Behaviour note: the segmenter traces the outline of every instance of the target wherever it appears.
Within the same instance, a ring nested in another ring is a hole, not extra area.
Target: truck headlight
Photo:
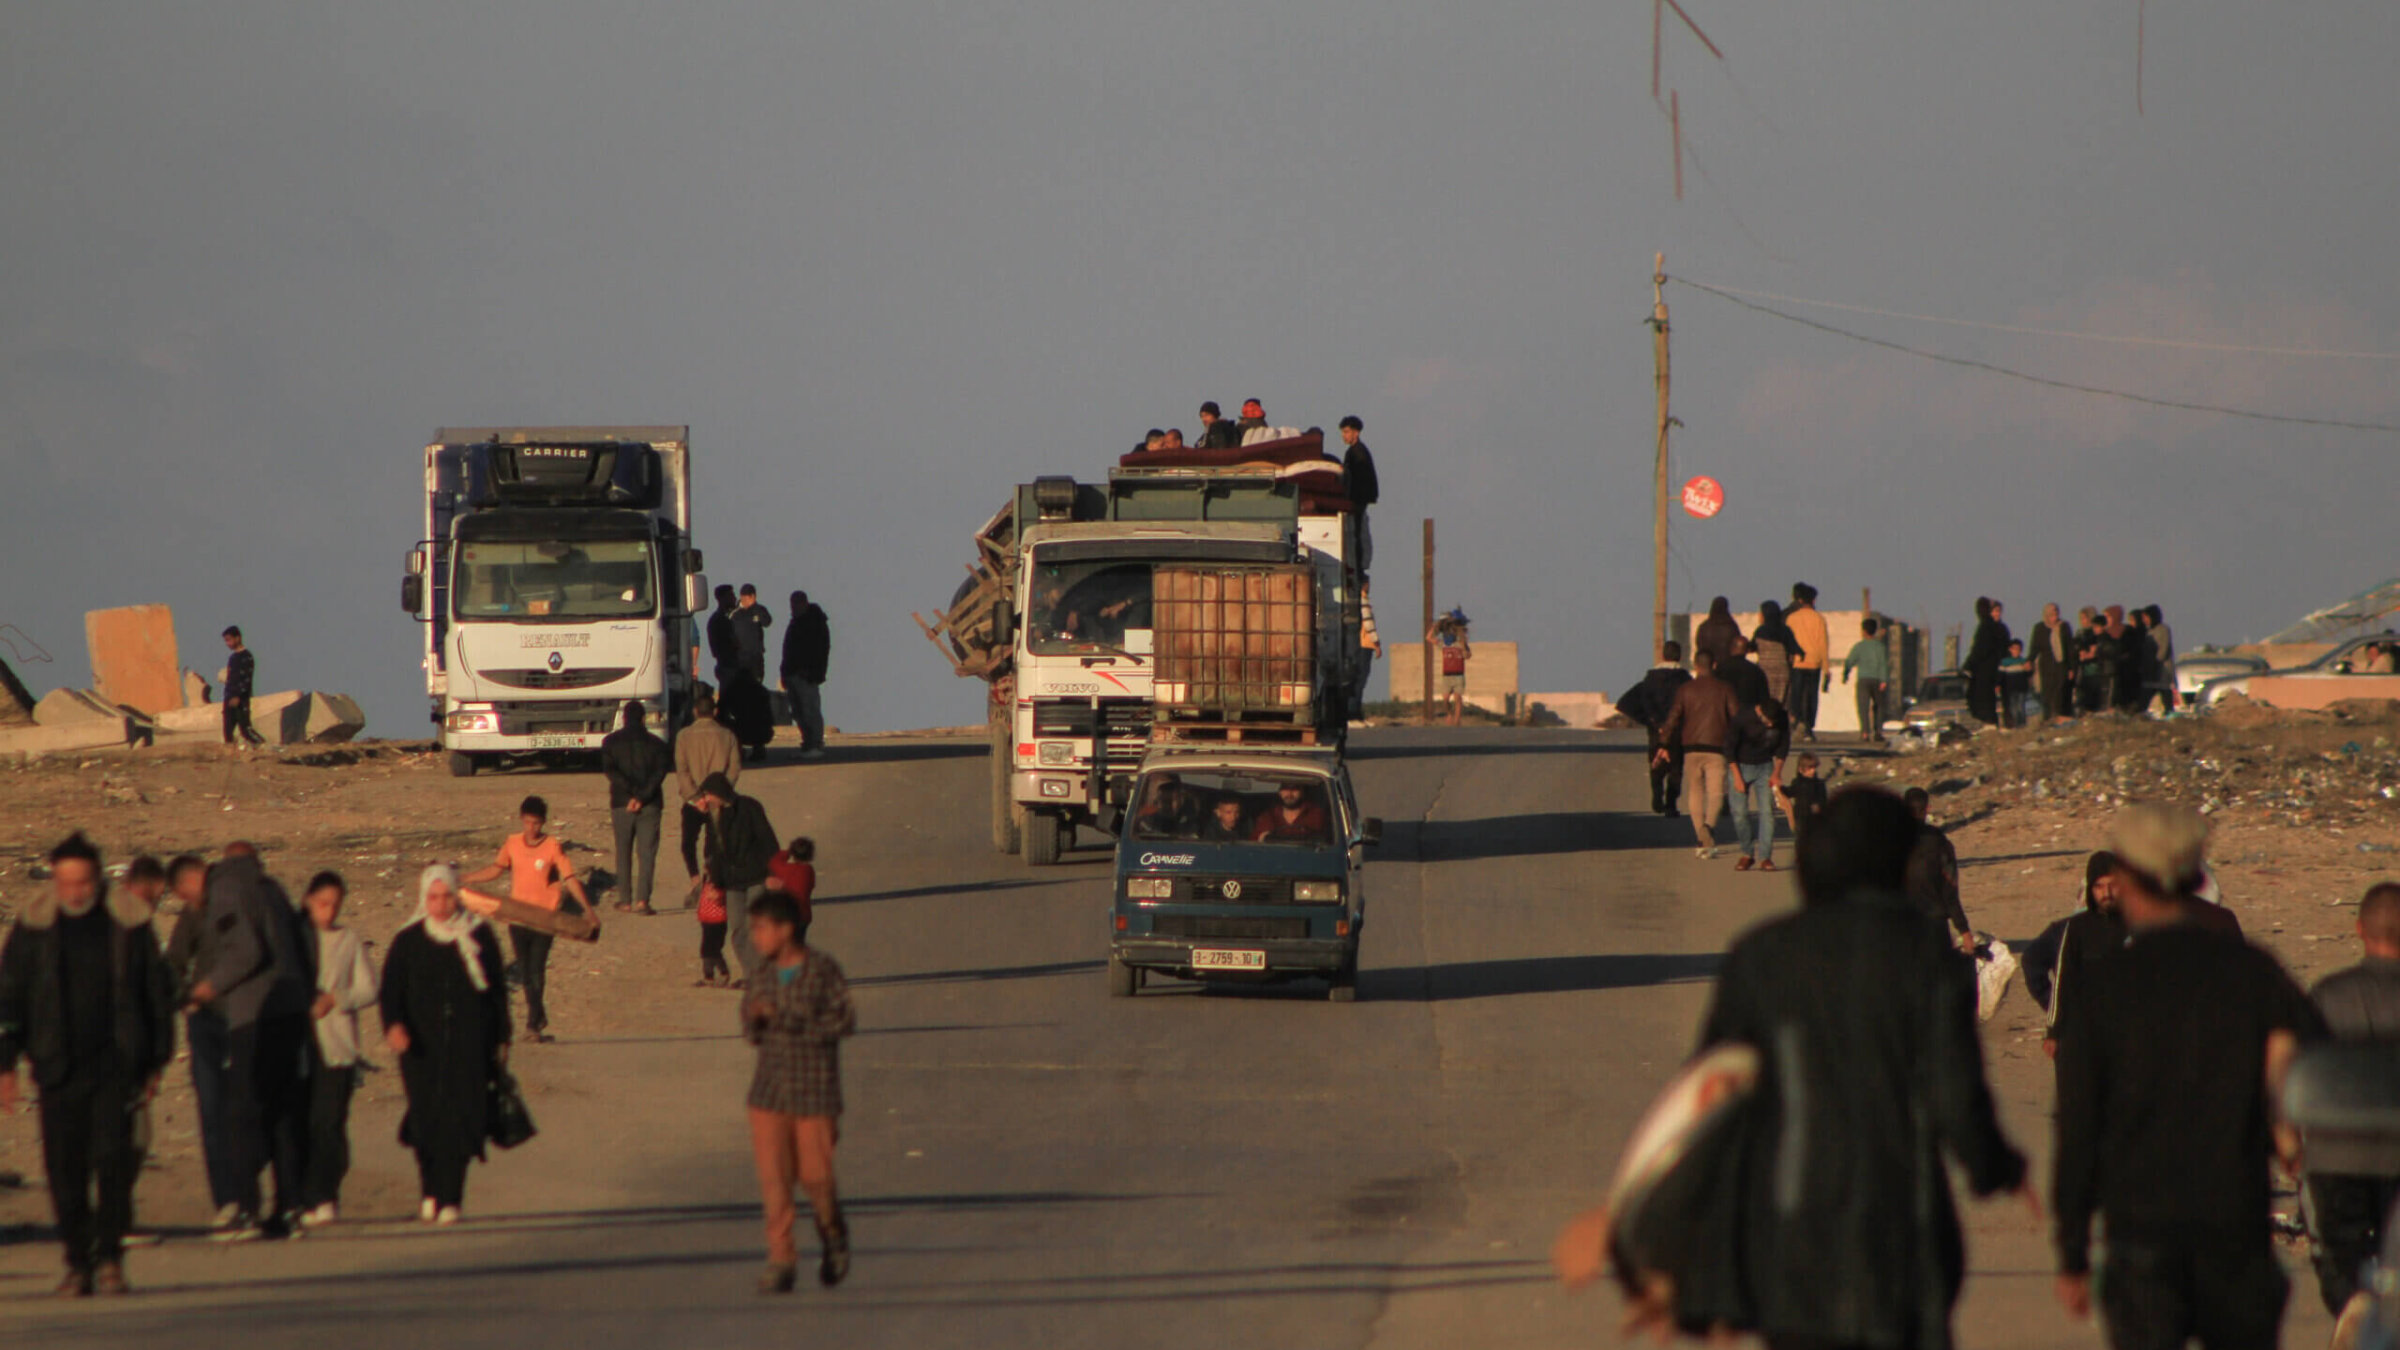
[[[498,729],[496,712],[491,710],[459,710],[451,713],[446,720],[447,729],[454,732],[485,733],[496,733]]]
[[[1062,741],[1045,741],[1038,744],[1038,763],[1044,766],[1067,766],[1073,763],[1075,751],[1073,743]]]
[[[1171,899],[1173,894],[1173,882],[1171,878],[1161,877],[1132,877],[1126,883],[1127,898],[1160,900]]]
[[[1338,881],[1325,880],[1321,881],[1299,881],[1294,884],[1293,895],[1295,901],[1305,903],[1339,903],[1343,897],[1343,884]]]
[[[1068,780],[1051,778],[1045,778],[1040,781],[1039,790],[1041,796],[1051,798],[1066,798],[1070,795],[1071,784]]]

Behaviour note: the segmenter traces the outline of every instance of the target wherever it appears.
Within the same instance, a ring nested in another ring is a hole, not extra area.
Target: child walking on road
[[[703,970],[695,987],[730,987],[733,983],[724,953],[727,934],[727,911],[723,888],[704,877],[697,884],[696,914],[701,928],[700,954]]]
[[[585,913],[591,912],[591,902],[559,840],[546,833],[549,809],[543,797],[529,795],[519,806],[520,833],[505,839],[494,862],[461,879],[460,886],[471,886],[509,874],[510,899],[554,912],[560,908],[562,891],[572,895]],[[551,933],[510,925],[510,938],[525,995],[527,1038],[537,1043],[551,1043],[546,1008],[546,965],[555,939]]]
[[[787,1293],[795,1286],[797,1269],[795,1183],[809,1196],[822,1249],[818,1278],[826,1287],[839,1283],[850,1269],[849,1236],[834,1187],[833,1158],[842,1106],[838,1042],[856,1031],[856,1017],[843,973],[830,956],[806,946],[798,907],[790,895],[770,890],[752,902],[748,919],[759,963],[746,988],[742,1017],[745,1034],[758,1049],[757,1065],[747,1100],[755,1162],[763,1196],[768,1262],[758,1284],[761,1294]]]

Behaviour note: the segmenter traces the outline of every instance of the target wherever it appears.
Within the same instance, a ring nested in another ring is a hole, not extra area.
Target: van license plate
[[[543,734],[532,736],[532,747],[537,750],[550,749],[575,749],[581,747],[582,738],[576,735]]]
[[[1208,949],[1193,949],[1191,956],[1191,965],[1196,970],[1264,970],[1266,966],[1265,952],[1255,950]]]

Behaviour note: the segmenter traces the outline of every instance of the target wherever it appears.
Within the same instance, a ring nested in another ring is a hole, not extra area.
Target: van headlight
[[[1126,881],[1126,894],[1129,899],[1171,900],[1173,893],[1173,880],[1166,877],[1132,877]]]
[[[1343,885],[1340,881],[1325,880],[1321,881],[1300,881],[1295,883],[1293,891],[1294,901],[1304,903],[1339,903],[1343,898]]]

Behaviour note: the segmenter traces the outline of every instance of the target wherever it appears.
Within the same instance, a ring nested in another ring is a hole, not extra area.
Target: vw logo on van
[[[1242,892],[1242,884],[1237,880],[1226,880],[1221,887],[1221,894],[1225,900],[1234,900],[1239,898]]]

